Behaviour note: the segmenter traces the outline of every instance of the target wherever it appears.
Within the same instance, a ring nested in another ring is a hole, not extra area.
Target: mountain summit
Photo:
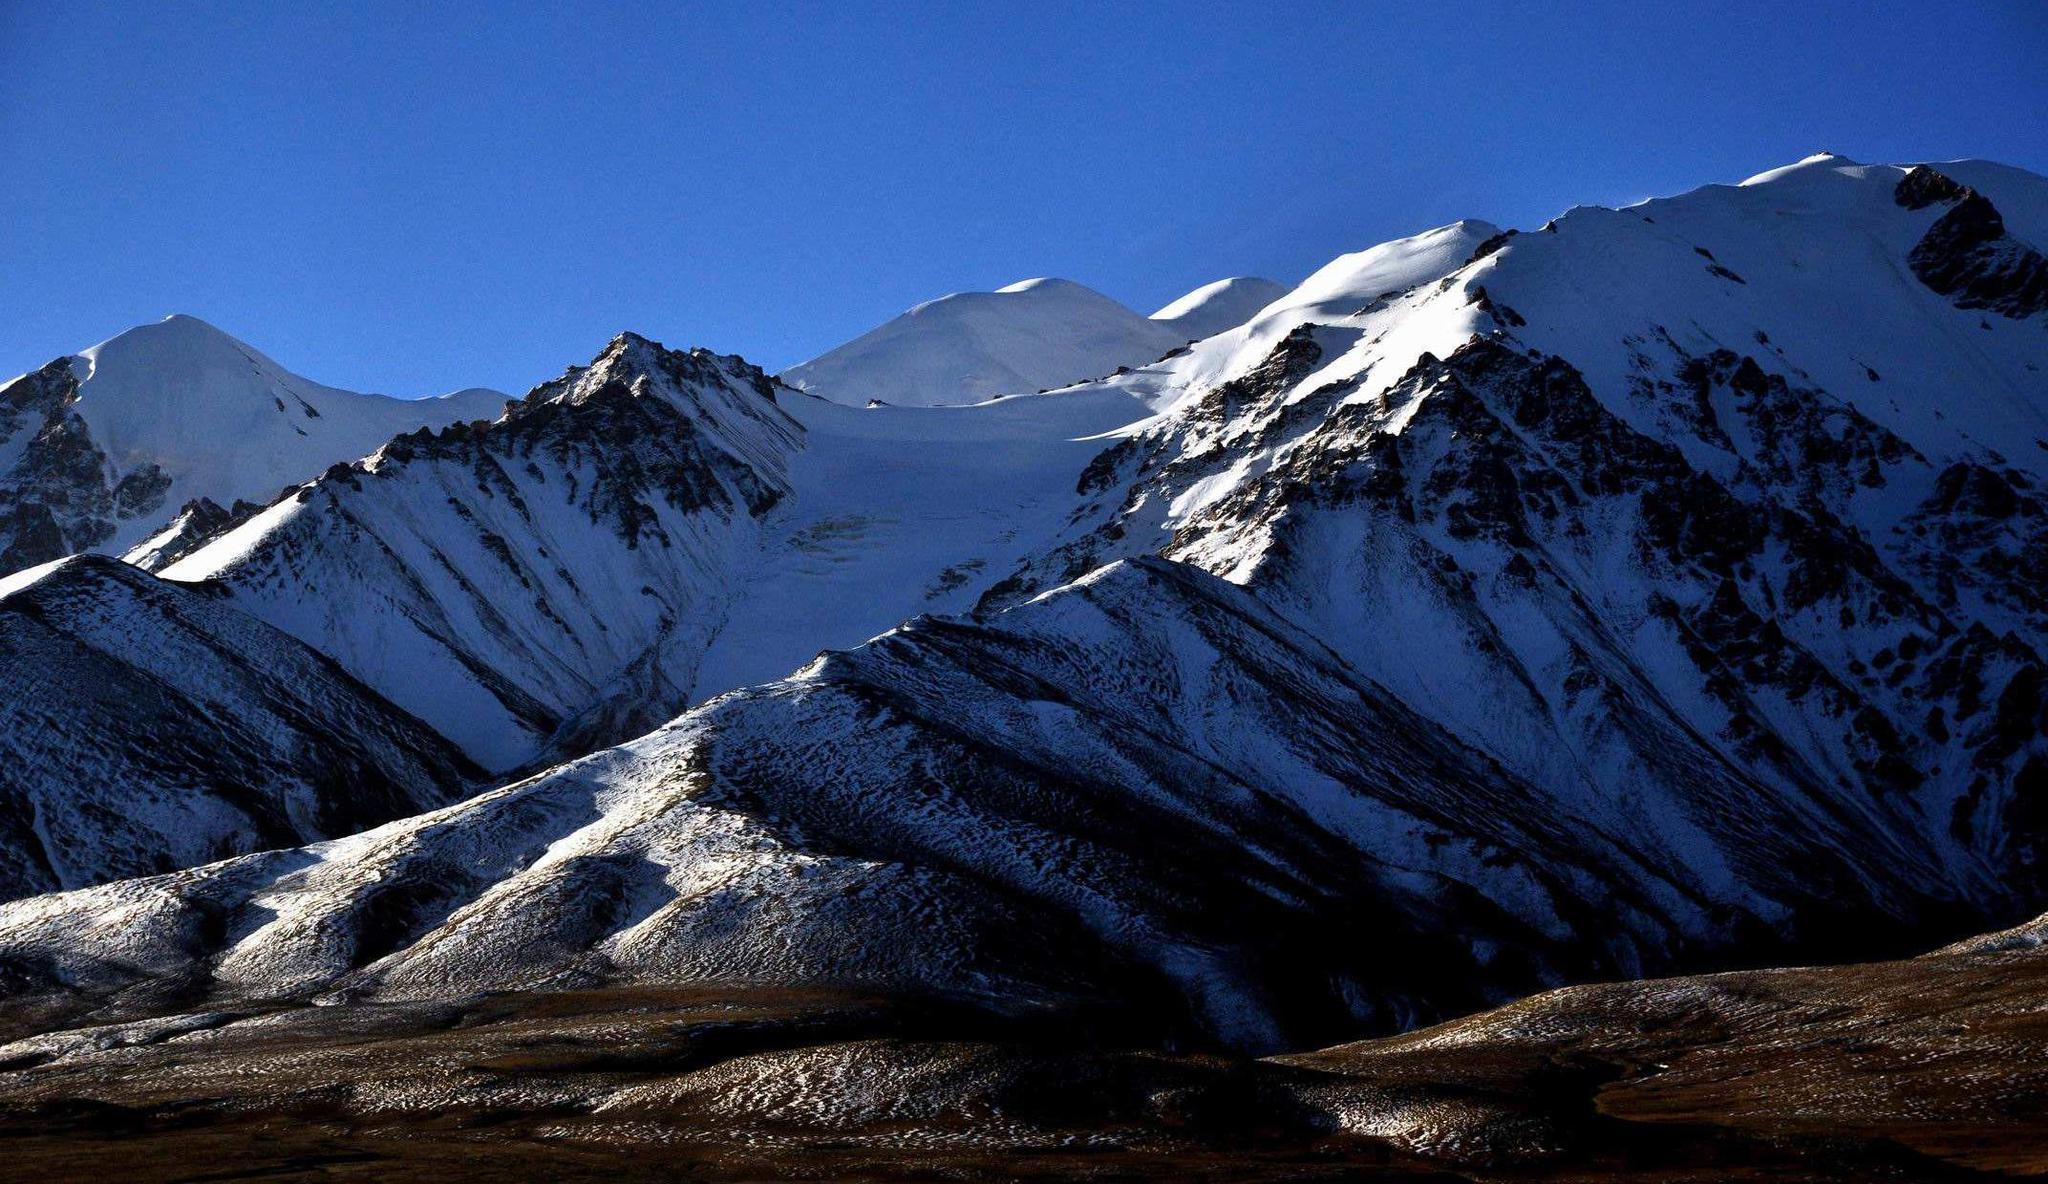
[[[1274,281],[1253,277],[1231,277],[1205,285],[1187,293],[1154,312],[1149,319],[1170,327],[1189,340],[1203,339],[1245,323],[1269,304],[1287,294],[1289,288]]]
[[[784,382],[855,407],[871,401],[897,406],[961,404],[1070,384],[1105,375],[1119,367],[1149,362],[1186,341],[1174,327],[1148,319],[1104,295],[1066,279],[1040,278],[1021,281],[992,292],[957,293],[921,304],[852,341],[784,373]]]
[[[335,389],[295,376],[256,350],[195,317],[176,315],[128,331],[0,385],[0,575],[79,551],[119,552],[144,540],[192,502],[226,508],[241,500],[265,503],[287,484],[312,477],[329,464],[362,455],[400,430],[497,415],[505,396],[479,387],[429,399],[402,399]]]

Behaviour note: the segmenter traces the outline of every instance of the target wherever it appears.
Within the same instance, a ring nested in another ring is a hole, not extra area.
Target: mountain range
[[[407,1032],[457,1001],[515,999],[518,1024],[637,992],[772,991],[776,1016],[805,999],[930,1000],[972,1033],[1240,1057],[1239,1087],[1311,1124],[1378,1139],[1438,1121],[1450,1142],[1400,1135],[1431,1171],[1535,1154],[1524,1077],[1468,1085],[1495,1102],[1419,1100],[1403,1066],[1425,1046],[1518,1062],[1534,1024],[1735,1024],[1718,979],[1675,996],[1559,995],[1407,1045],[1243,1061],[1430,1025],[1560,985],[1779,964],[1896,958],[2027,921],[2048,890],[2048,180],[1998,164],[1864,165],[1825,153],[1742,181],[1514,230],[1466,220],[1338,258],[1294,287],[1221,280],[1145,317],[1073,283],[1045,279],[932,301],[781,377],[708,349],[673,350],[629,332],[520,400],[474,391],[419,405],[310,387],[210,328],[173,317],[9,384],[14,548],[0,594],[0,679],[40,690],[0,714],[0,832],[11,846],[0,913],[0,1000],[31,1078],[90,1083],[100,1050],[316,1011],[363,1019],[275,1020],[318,1049],[387,1020]],[[203,388],[202,413],[240,416],[272,396],[299,452],[215,463],[114,410]],[[1884,983],[1996,982],[1989,958],[2030,982],[2039,923],[1909,967],[1795,982],[1799,1001]],[[896,1084],[970,1070],[922,1054],[857,1064],[839,1050],[788,1106],[856,1105],[848,1074]],[[1213,1130],[1221,1085],[1179,1085]]]

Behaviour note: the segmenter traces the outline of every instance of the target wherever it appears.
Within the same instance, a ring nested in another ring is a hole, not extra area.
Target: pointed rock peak
[[[757,375],[765,379],[765,373],[739,355],[722,355],[702,347],[692,346],[685,349],[671,349],[656,341],[631,331],[622,331],[614,337],[586,369],[610,368],[664,374],[674,377],[684,374],[702,374],[708,366],[749,382]]]
[[[661,344],[634,332],[622,331],[614,336],[585,369],[612,371],[651,371],[659,368],[659,359],[668,352]]]
[[[1955,181],[1947,175],[1928,165],[1916,165],[1909,167],[1894,189],[1895,203],[1906,209],[1919,210],[1933,204],[1958,200],[1970,195],[1973,191]]]
[[[704,391],[714,389],[728,392],[726,398],[743,391],[775,404],[777,380],[738,355],[721,355],[697,346],[676,351],[633,331],[622,331],[586,366],[571,366],[561,377],[537,387],[522,401],[527,404],[556,401],[581,402],[606,389],[652,390],[685,407],[701,407]]]
[[[633,331],[625,330],[615,335],[608,345],[607,352],[635,348],[643,348],[661,350],[665,349],[661,344]]]

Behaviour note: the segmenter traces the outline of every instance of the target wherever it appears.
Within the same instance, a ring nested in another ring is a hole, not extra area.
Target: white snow
[[[1469,334],[1469,316],[1447,310],[1425,317],[1381,315],[1394,297],[1440,279],[1460,267],[1499,227],[1468,219],[1336,258],[1244,323],[1200,341],[1185,352],[1108,381],[1162,411],[1240,375],[1260,363],[1287,334],[1303,324],[1357,326],[1367,319],[1403,332],[1403,338],[1380,351],[1377,339],[1366,343],[1375,352],[1406,352],[1410,361],[1423,349],[1455,344]],[[1345,367],[1347,376],[1365,368],[1368,358],[1363,354]],[[1424,306],[1420,296],[1401,307],[1405,310]],[[1398,377],[1398,370],[1386,375],[1387,383]]]
[[[240,498],[265,503],[287,485],[311,478],[333,463],[362,456],[398,432],[465,419],[495,418],[507,396],[479,387],[430,398],[407,399],[341,390],[298,377],[249,346],[195,317],[177,315],[136,327],[78,353],[71,364],[81,383],[75,409],[110,462],[109,482],[152,462],[173,481],[159,511],[120,524],[118,533],[100,549],[116,554],[159,530],[190,498],[207,497],[225,507]]]
[[[967,611],[980,592],[1054,537],[1073,511],[1075,477],[1106,445],[1094,437],[1142,414],[1145,408],[1120,390],[1027,395],[969,407],[851,409],[817,397],[785,398],[785,409],[805,426],[807,446],[790,464],[791,497],[764,523],[761,557],[743,579],[729,615],[698,669],[693,700],[779,677],[803,665],[819,649],[853,646],[918,613]]]
[[[690,419],[702,436],[602,440],[576,430],[572,412],[563,436],[543,443],[531,436],[397,462],[386,448],[367,460],[360,481],[319,482],[300,497],[287,498],[164,570],[166,579],[228,581],[242,607],[342,662],[354,674],[461,745],[476,761],[499,771],[531,759],[548,733],[540,714],[562,723],[619,694],[652,702],[689,685],[694,662],[720,620],[733,574],[753,551],[754,525],[737,490],[719,486],[729,500],[699,512],[676,505],[654,481],[699,442],[713,455],[740,457],[763,485],[780,489],[785,454],[797,446],[800,428],[718,364],[712,382],[678,384],[661,373],[648,342],[623,336],[592,367],[574,370],[550,391],[551,401],[569,406],[626,384],[638,398],[664,400]],[[613,464],[638,478],[622,495],[650,510],[644,547],[594,503]],[[682,476],[718,484],[722,478],[694,470]],[[643,684],[619,684],[636,669]]]
[[[1196,288],[1151,314],[1150,319],[1170,326],[1188,340],[1205,338],[1243,324],[1268,305],[1286,295],[1289,290],[1287,286],[1268,279],[1253,277],[1230,277]]]
[[[783,373],[784,382],[852,407],[876,400],[895,406],[927,406],[976,403],[999,396],[1055,388],[1106,375],[1118,367],[1148,363],[1187,340],[1175,327],[1148,319],[1104,295],[1067,280],[1040,277],[1012,284],[993,292],[958,293],[921,304],[856,339]]]

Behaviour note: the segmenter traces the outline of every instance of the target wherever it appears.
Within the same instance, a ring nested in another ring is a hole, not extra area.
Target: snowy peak
[[[1354,341],[1358,327],[1369,321],[1396,329],[1393,335],[1365,345],[1376,354],[1403,353],[1411,360],[1426,350],[1454,350],[1474,329],[1471,315],[1446,309],[1447,315],[1413,318],[1400,313],[1429,298],[1424,286],[1438,283],[1499,247],[1511,234],[1483,221],[1465,220],[1337,257],[1244,321],[1126,374],[1118,374],[1104,383],[1162,411],[1202,396],[1264,364],[1276,348],[1304,325],[1342,325]]]
[[[248,345],[198,318],[177,313],[157,323],[135,327],[79,353],[75,366],[80,372],[80,407],[117,465],[130,455],[169,459],[185,471],[218,466],[209,459],[225,450],[250,451],[245,431],[279,443],[296,452],[310,451],[314,444],[292,445],[288,441],[360,436],[365,431],[391,432],[414,416],[495,414],[505,395],[477,388],[429,402],[344,391],[300,378]],[[220,499],[221,489],[195,488],[191,493]],[[268,492],[294,479],[284,475]]]
[[[2039,721],[2048,608],[2024,555],[2046,546],[2040,477],[2048,442],[2037,254],[2003,227],[1991,204],[2035,191],[2040,179],[2005,175],[1999,196],[1927,172],[1825,159],[1623,210],[1582,207],[1529,234],[1464,223],[1336,261],[1245,326],[1103,386],[1140,392],[1164,413],[1117,436],[1079,482],[1093,502],[1068,542],[994,587],[983,608],[1022,603],[1119,557],[1155,553],[1214,572],[1286,611],[1351,664],[1517,773],[1600,811],[1658,784],[1661,818],[1612,816],[1603,824],[1679,862],[1712,845],[1722,866],[1757,876],[1786,821],[1724,831],[1737,815],[1793,811],[1824,823],[1859,882],[1899,852],[1926,877],[1886,892],[1968,900],[1995,913],[2035,890],[2048,835],[2012,790],[2048,770]]]
[[[857,407],[872,401],[901,406],[929,406],[974,403],[1001,396],[1069,385],[1154,359],[1186,341],[1173,327],[1149,320],[1110,298],[1070,280],[1039,278],[1020,281],[993,292],[958,293],[923,303],[853,341],[783,374],[792,386]]]
[[[509,405],[500,418],[402,434],[361,462],[341,465],[164,570],[175,581],[218,580],[242,607],[329,655],[496,771],[518,767],[542,752],[580,752],[642,731],[682,710],[701,654],[717,630],[762,516],[787,495],[789,458],[803,445],[804,430],[779,406],[775,381],[744,360],[703,350],[671,351],[636,334],[621,334],[594,359]]]
[[[173,313],[156,322],[135,326],[82,351],[78,356],[86,362],[89,370],[94,360],[104,355],[117,359],[127,356],[147,356],[154,360],[167,362],[179,356],[202,363],[225,356],[254,354],[248,346],[202,319],[184,313]]]
[[[393,434],[418,426],[495,415],[505,396],[479,388],[419,401],[338,390],[297,377],[249,346],[195,317],[177,315],[129,330],[0,388],[0,571],[86,550],[120,551],[163,528],[178,507],[202,498],[223,506],[242,500],[266,502],[286,485],[307,479],[335,462],[363,455]]]
[[[1189,340],[1205,338],[1243,324],[1268,305],[1287,294],[1287,287],[1274,281],[1253,277],[1233,277],[1216,281],[1193,290],[1154,312],[1149,319],[1169,326]]]
[[[996,294],[1015,294],[1031,292],[1041,292],[1048,295],[1057,295],[1070,299],[1080,296],[1084,298],[1093,297],[1108,299],[1078,283],[1056,277],[1035,277],[1014,282],[996,290]]]
[[[1389,298],[1417,285],[1448,274],[1466,264],[1503,233],[1501,228],[1485,221],[1468,219],[1340,256],[1313,273],[1288,294],[1276,312],[1308,319],[1356,314],[1372,302]]]
[[[1824,173],[1865,167],[1852,159],[1830,152],[1823,151],[1811,154],[1795,162],[1759,173],[1740,182],[1740,187],[1750,187],[1792,180],[1808,179]]]

